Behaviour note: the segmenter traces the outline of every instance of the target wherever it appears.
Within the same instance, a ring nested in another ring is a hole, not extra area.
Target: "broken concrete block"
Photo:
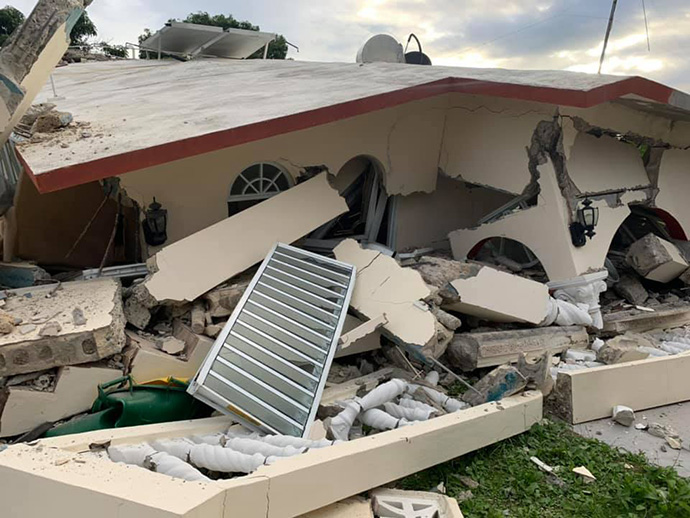
[[[77,307],[72,312],[72,316],[73,322],[75,326],[81,326],[86,325],[87,321],[81,308]]]
[[[548,287],[544,284],[487,267],[472,265],[478,267],[471,273],[463,276],[450,282],[450,286],[454,289],[458,297],[457,302],[445,303],[443,309],[459,312],[494,322],[519,322],[540,325],[548,315],[550,299]]]
[[[443,326],[452,331],[456,331],[458,329],[462,326],[462,321],[455,316],[435,306],[431,306],[431,312]]]
[[[338,349],[334,358],[339,358],[352,355],[379,349],[381,346],[381,334],[380,329],[388,320],[382,315],[375,319],[364,322],[358,318],[348,314],[346,317],[342,332]]]
[[[585,328],[578,326],[571,327],[554,327],[473,333],[462,333],[456,334],[448,347],[447,354],[448,359],[453,367],[468,371],[479,368],[502,365],[502,364],[516,362],[521,353],[531,357],[540,356],[545,350],[555,354],[562,352],[568,349],[586,349],[589,342],[588,334]]]
[[[172,336],[169,336],[164,338],[156,340],[157,346],[164,352],[171,355],[176,355],[181,354],[184,350],[186,346],[185,342],[176,338]]]
[[[49,133],[68,126],[73,122],[73,117],[71,113],[67,112],[63,112],[55,110],[51,110],[38,116],[33,126],[33,131],[40,133]]]
[[[519,372],[517,368],[509,365],[502,365],[489,373],[478,381],[473,387],[477,392],[470,390],[464,393],[461,400],[474,406],[488,402],[497,401],[517,393],[524,389],[527,385],[527,379]]]
[[[375,515],[380,518],[418,518],[422,517],[455,518],[462,518],[463,516],[456,500],[438,493],[415,491],[408,491],[382,488],[372,491],[371,496]]]
[[[3,311],[0,311],[0,334],[6,335],[12,333],[15,328],[15,320],[13,316]]]
[[[99,367],[64,367],[59,370],[54,390],[50,392],[40,391],[22,387],[12,387],[8,389],[8,395],[0,419],[0,437],[10,437],[25,433],[46,422],[55,422],[89,410],[98,395],[98,385],[106,383],[122,376],[121,370]]]
[[[230,316],[247,288],[251,281],[251,276],[244,276],[244,278],[239,279],[228,286],[217,288],[205,294],[204,297],[208,308],[207,313],[214,318],[222,318]]]
[[[136,333],[127,332],[132,344],[138,349],[131,363],[131,374],[136,381],[140,383],[161,378],[174,377],[180,379],[187,379],[195,376],[213,345],[213,340],[206,337],[193,333],[190,328],[176,320],[173,325],[174,331],[174,336],[186,344],[182,356],[173,356],[159,350],[154,342]]]
[[[419,302],[431,295],[431,291],[417,272],[411,269],[400,267],[394,259],[377,251],[364,249],[354,240],[348,239],[339,244],[334,250],[336,259],[343,262],[354,265],[357,269],[356,283],[350,304],[355,311],[370,319],[376,319],[385,316],[387,323],[382,327],[384,334],[392,340],[402,344],[409,344],[422,347],[436,340],[436,319],[425,304]]]
[[[124,328],[125,324],[119,282],[113,279],[99,279],[95,280],[64,283],[54,293],[52,288],[39,287],[32,289],[32,298],[17,295],[7,298],[5,309],[14,317],[37,324],[37,328],[24,334],[16,331],[8,335],[0,336],[0,377],[48,369],[55,367],[93,362],[121,352],[125,344]],[[86,325],[76,326],[71,313],[75,306],[83,308],[90,316]],[[40,333],[49,323],[52,336],[45,336]],[[50,299],[40,294],[52,293]]]
[[[622,405],[618,405],[613,408],[612,415],[613,420],[619,424],[628,427],[632,426],[635,421],[635,414],[632,408]]]
[[[641,347],[654,347],[654,343],[650,340],[641,335],[633,333],[627,333],[624,335],[618,336],[607,341],[597,352],[597,357],[598,361],[608,364],[614,364],[646,359],[649,357],[649,353],[638,350]]]
[[[635,269],[639,274],[647,279],[658,282],[666,283],[678,277],[687,270],[689,265],[675,245],[650,233],[631,245],[626,256],[626,263]]]
[[[637,309],[616,312],[605,315],[603,332],[607,335],[622,334],[629,331],[639,333],[659,329],[666,329],[684,326],[690,321],[690,308],[686,305],[667,305],[657,307],[654,312],[644,312]]]
[[[628,275],[622,275],[619,281],[613,287],[615,292],[631,304],[636,305],[643,305],[649,297],[647,290],[643,286],[636,276]]]
[[[427,284],[441,290],[446,289],[449,283],[457,279],[474,275],[483,266],[432,256],[424,256],[417,262],[411,265],[410,268],[418,272]],[[451,294],[452,299],[456,298]]]
[[[223,326],[222,325],[218,325],[210,324],[212,325],[207,325],[204,330],[203,334],[211,338],[215,338],[219,335],[223,328]]]
[[[191,328],[194,333],[200,334],[204,332],[206,323],[205,315],[205,311],[204,304],[199,301],[194,303],[191,313]]]
[[[147,289],[156,300],[191,301],[224,282],[263,260],[266,254],[276,242],[292,243],[324,224],[349,210],[346,202],[330,184],[327,173],[322,173],[290,189],[170,245],[162,249],[151,261],[151,269],[155,271],[145,283]]]

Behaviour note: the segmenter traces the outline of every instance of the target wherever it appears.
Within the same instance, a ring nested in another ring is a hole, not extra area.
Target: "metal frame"
[[[269,267],[269,263],[276,260],[275,255],[281,248],[315,258],[321,262],[336,266],[349,272],[341,274],[348,282],[342,286],[345,290],[339,303],[340,311],[333,329],[333,334],[329,341],[326,355],[323,361],[316,388],[304,425],[298,423],[298,427],[302,427],[302,436],[307,438],[313,423],[324,388],[330,366],[336,353],[355,283],[356,268],[351,265],[278,242],[267,255],[239,302],[221,333],[218,337],[197,374],[191,382],[188,391],[191,395],[225,414],[229,415],[246,426],[258,431],[274,433],[278,431],[216,392],[204,385],[212,371],[212,367],[216,360],[220,360],[219,355],[249,300],[264,274]],[[239,392],[249,399],[257,399],[242,389]],[[229,409],[229,404],[244,414],[242,415]],[[218,400],[227,401],[228,405],[219,405]],[[226,361],[226,367],[234,368]],[[262,385],[267,390],[272,390]]]

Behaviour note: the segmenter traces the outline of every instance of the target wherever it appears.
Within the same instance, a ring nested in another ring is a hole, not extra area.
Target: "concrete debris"
[[[456,333],[448,347],[447,358],[452,366],[466,371],[516,362],[521,353],[531,357],[537,357],[546,351],[557,354],[569,349],[584,349],[588,346],[589,338],[585,328],[576,326],[570,327],[553,327],[482,332],[462,333]]]
[[[48,337],[55,337],[59,335],[62,329],[61,325],[57,321],[52,321],[47,323],[41,328],[39,332],[39,336]]]
[[[206,303],[207,311],[210,316],[214,318],[222,318],[230,316],[232,312],[235,308],[251,281],[251,276],[245,276],[227,286],[216,288],[205,294],[203,298]]]
[[[124,303],[124,313],[128,323],[141,330],[145,330],[151,320],[151,309],[158,306],[158,302],[153,298],[142,284],[138,284],[129,289],[129,294]]]
[[[530,456],[530,461],[534,463],[540,470],[546,473],[551,474],[554,472],[554,468],[545,463],[538,458],[534,456],[532,456],[531,458]]]
[[[480,487],[480,484],[476,481],[470,477],[465,475],[461,475],[457,477],[460,482],[465,486],[470,489],[476,489]]]
[[[517,368],[509,365],[502,365],[489,373],[477,382],[474,386],[475,391],[467,391],[463,395],[461,400],[474,406],[488,402],[497,401],[517,393],[525,389],[528,382],[527,378],[521,374]]]
[[[200,301],[195,302],[191,311],[191,317],[190,315],[191,323],[190,327],[194,333],[200,334],[204,332],[206,325],[206,321],[204,304]]]
[[[50,110],[38,116],[35,121],[32,130],[38,133],[52,133],[70,125],[73,121],[73,117],[71,113],[67,112],[62,112],[55,110]]]
[[[77,307],[78,308],[74,308],[72,312],[72,316],[73,322],[75,326],[83,326],[87,324],[87,320],[84,315],[83,311],[81,308]]]
[[[649,280],[666,283],[675,279],[688,269],[689,265],[675,245],[651,233],[631,245],[626,257],[626,263],[635,269],[637,273]]]
[[[614,421],[624,426],[629,427],[633,425],[635,421],[635,414],[632,408],[622,405],[618,405],[613,408],[612,416]]]
[[[185,350],[186,346],[185,342],[173,336],[169,336],[164,338],[156,340],[156,345],[164,352],[171,355],[179,355]]]
[[[15,318],[11,315],[3,311],[0,311],[0,334],[5,335],[11,334],[15,328]]]
[[[641,335],[633,333],[627,333],[624,335],[618,336],[609,340],[596,351],[598,361],[608,364],[613,364],[629,362],[648,358],[650,354],[639,348],[655,348],[654,342]]]
[[[649,294],[637,277],[630,275],[622,275],[619,281],[614,286],[614,291],[628,302],[636,306],[639,305],[643,305],[649,297]]]
[[[679,439],[680,437],[677,431],[673,427],[669,425],[665,425],[657,422],[649,423],[649,426],[647,430],[649,434],[660,438],[664,438],[670,437],[675,439]]]
[[[681,450],[682,448],[682,443],[680,439],[674,437],[668,436],[666,436],[665,439],[667,443],[672,449],[677,450]]]

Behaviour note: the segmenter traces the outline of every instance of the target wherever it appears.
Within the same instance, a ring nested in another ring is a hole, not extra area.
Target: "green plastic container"
[[[211,415],[213,409],[195,399],[186,392],[188,383],[173,378],[137,385],[129,375],[98,386],[98,399],[93,404],[90,415],[63,424],[48,431],[44,437],[53,437],[106,429],[170,422],[207,417]],[[123,387],[107,391],[113,387],[124,385]]]

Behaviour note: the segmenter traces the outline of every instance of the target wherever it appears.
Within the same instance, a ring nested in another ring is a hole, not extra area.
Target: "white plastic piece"
[[[409,408],[390,402],[384,403],[384,408],[387,413],[398,419],[405,419],[409,421],[427,421],[434,412],[433,409],[431,411],[417,408]]]
[[[174,456],[164,452],[158,452],[147,457],[146,462],[147,467],[153,471],[173,477],[189,481],[195,481],[212,482],[209,478],[203,475],[202,473],[186,462]]]
[[[318,440],[313,440],[290,436],[280,435],[268,435],[266,436],[257,437],[257,440],[270,444],[283,447],[288,446],[292,446],[296,448],[301,448],[316,449],[328,447],[338,443],[338,441],[331,441],[326,439]]]
[[[108,448],[107,453],[112,461],[122,463],[143,467],[146,458],[157,451],[147,444],[141,444],[143,445],[131,446],[112,446]]]
[[[266,462],[266,457],[260,454],[247,455],[221,446],[214,446],[205,444],[193,445],[190,451],[190,462],[196,466],[214,471],[228,473],[236,472],[251,473]]]
[[[297,448],[293,446],[278,446],[267,443],[257,439],[245,438],[237,437],[239,438],[231,438],[226,441],[225,447],[244,454],[252,455],[257,453],[265,457],[273,456],[278,457],[290,457],[298,455],[306,451],[306,447]]]
[[[175,439],[171,440],[159,439],[151,442],[151,446],[158,452],[165,452],[187,462],[189,458],[189,453],[191,449],[195,444],[191,440],[185,439]]]
[[[440,378],[440,374],[436,371],[431,370],[426,376],[424,380],[428,383],[434,386],[437,386],[439,382]]]
[[[425,403],[415,400],[408,396],[406,397],[402,397],[399,402],[399,405],[406,408],[420,409],[429,411],[433,413],[437,413],[439,411],[432,406]]]
[[[406,419],[399,419],[392,416],[382,410],[374,408],[364,412],[359,416],[359,420],[364,424],[378,430],[390,430],[410,424]]]

